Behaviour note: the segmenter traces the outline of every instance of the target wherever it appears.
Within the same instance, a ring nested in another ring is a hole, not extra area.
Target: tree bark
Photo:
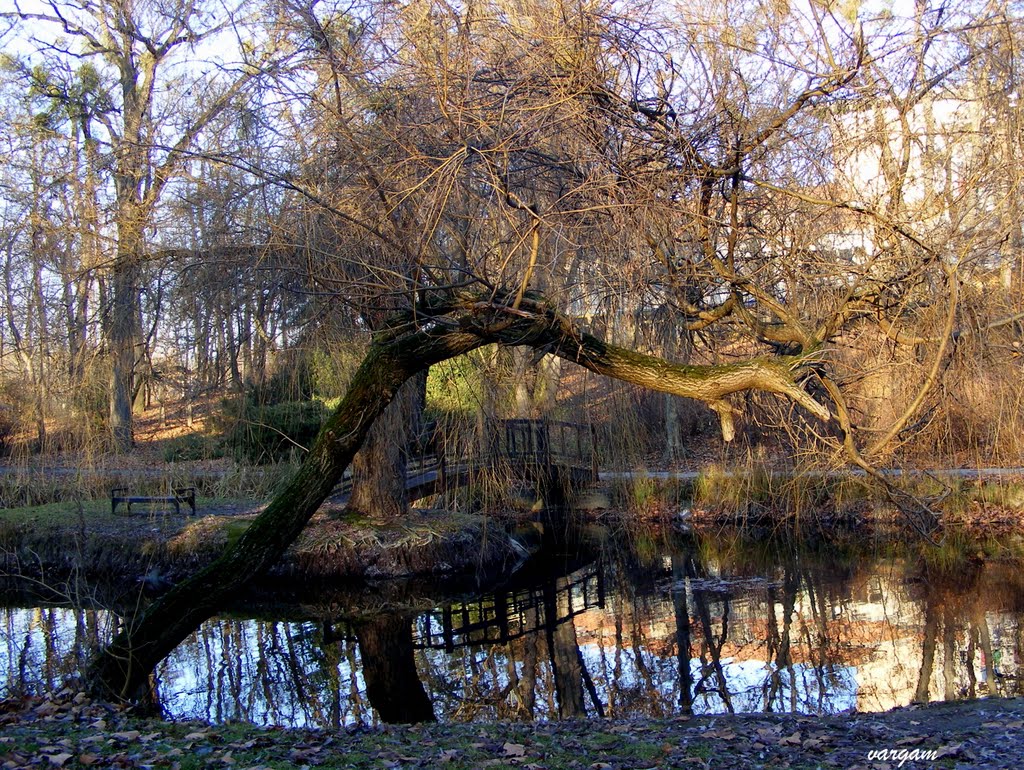
[[[347,506],[348,512],[379,519],[396,518],[407,512],[409,502],[405,484],[409,443],[419,432],[423,412],[426,382],[426,369],[415,375],[400,388],[395,398],[371,428],[362,447],[352,460],[353,481],[352,493]]]
[[[110,316],[106,327],[111,359],[109,419],[111,435],[115,452],[128,452],[133,444],[132,400],[134,391],[134,374],[136,359],[136,347],[140,336],[138,327],[140,270],[137,255],[130,251],[118,258],[111,271],[111,301]]]

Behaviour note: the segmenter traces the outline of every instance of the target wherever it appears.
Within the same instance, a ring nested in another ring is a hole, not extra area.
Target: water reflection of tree
[[[354,624],[360,647],[363,674],[368,699],[383,721],[391,723],[415,723],[435,720],[433,707],[420,679],[414,655],[411,615],[400,613],[382,613]]]
[[[725,573],[778,576],[763,588],[732,588],[727,581],[717,585],[706,555],[695,543],[682,543],[671,556],[671,591],[675,644],[675,669],[678,680],[677,704],[682,714],[700,710],[738,710],[737,696],[743,695],[743,709],[758,702],[765,711],[826,710],[828,696],[840,683],[838,673],[846,623],[842,602],[848,594],[850,573],[844,570],[809,569],[798,553],[773,553],[768,564],[732,555],[734,562],[713,561]],[[723,656],[764,661],[764,679],[750,682],[748,669],[745,687],[729,681]]]
[[[1013,619],[1003,616],[999,627],[1015,639],[1013,672],[1002,671],[996,663],[1003,649],[994,643],[989,613],[1016,599],[1020,592],[1019,579],[1001,580],[976,561],[957,565],[956,571],[919,566],[910,576],[917,589],[917,600],[923,607],[924,620],[921,637],[921,662],[917,675],[913,701],[922,703],[934,699],[940,688],[932,686],[936,675],[936,660],[941,648],[941,695],[946,700],[963,697],[1024,695],[1024,687],[1018,667],[1021,660],[1021,626],[1019,610]]]
[[[174,715],[219,721],[239,719],[258,723],[328,727],[363,721],[366,710],[362,705],[356,673],[359,669],[354,641],[345,639],[326,642],[323,623],[226,619],[207,622],[171,656],[159,672],[159,691]]]
[[[507,639],[499,644],[479,644],[445,638],[452,648],[446,656],[425,649],[421,654],[421,669],[429,690],[441,709],[460,719],[476,718],[529,720],[537,717],[566,718],[604,714],[604,705],[583,653],[569,598],[579,574],[567,576],[549,575],[528,590],[533,597],[523,607],[524,596],[513,592],[500,592],[484,603],[498,615]]]
[[[577,574],[548,576],[534,607],[507,616],[511,632],[531,632],[502,644],[459,647],[452,653],[414,648],[413,615],[377,613],[357,634],[337,633],[330,623],[222,619],[206,623],[161,670],[160,689],[175,716],[334,728],[381,719],[429,718],[428,711],[446,719],[516,720],[605,713],[614,716],[736,709],[823,711],[850,703],[836,698],[872,695],[842,677],[849,667],[871,661],[885,641],[884,671],[893,671],[892,706],[915,696],[919,699],[1024,694],[1017,667],[1024,656],[1022,577],[1014,566],[980,565],[948,575],[894,560],[837,566],[837,557],[778,551],[760,561],[739,551],[729,558],[685,542],[671,544],[669,561],[643,559],[623,548],[608,552],[602,567],[617,589],[608,593],[606,609],[565,620],[564,591]],[[83,610],[5,610],[0,635],[6,638],[4,686],[9,693],[59,686],[106,636],[109,615]],[[399,692],[406,701],[417,686],[423,695],[416,713],[394,715],[386,701]],[[907,679],[899,677],[899,650],[909,651]],[[717,574],[739,578],[770,577],[772,581],[742,585]],[[764,668],[748,667],[740,680],[731,666],[755,661]],[[492,602],[514,602],[510,593],[496,595]],[[390,682],[381,696],[373,682]]]
[[[768,586],[767,615],[767,625],[768,635],[766,641],[769,660],[775,663],[769,667],[769,674],[762,688],[764,695],[764,708],[765,712],[796,710],[796,687],[789,687],[791,699],[788,710],[780,701],[777,705],[776,700],[781,698],[785,688],[782,673],[787,672],[790,684],[795,681],[796,675],[791,654],[791,633],[797,595],[801,581],[797,569],[788,565],[783,571],[783,577],[781,589],[782,627],[780,632],[778,621],[775,615],[775,609],[778,602],[776,586],[772,585]],[[825,656],[821,655],[818,660],[822,661]],[[784,707],[776,709],[776,705]]]
[[[0,676],[0,693],[7,695],[21,695],[59,690],[69,678],[76,676],[83,665],[100,645],[108,642],[113,616],[107,612],[81,608],[35,607],[31,608],[0,608],[3,619],[0,642],[5,659]]]

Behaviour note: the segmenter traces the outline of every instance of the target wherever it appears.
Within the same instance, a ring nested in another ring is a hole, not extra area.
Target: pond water
[[[155,689],[167,717],[246,721],[268,725],[332,727],[434,718],[447,721],[556,719],[576,717],[767,711],[814,713],[885,710],[915,701],[1024,694],[1023,574],[1018,565],[971,563],[946,575],[914,558],[838,550],[759,546],[736,539],[701,539],[622,532],[586,553],[544,554],[497,588],[453,597],[437,586],[408,585],[358,592],[320,587],[289,596],[258,597],[206,623],[162,664]],[[120,620],[113,611],[52,606],[0,608],[0,695],[58,687]]]

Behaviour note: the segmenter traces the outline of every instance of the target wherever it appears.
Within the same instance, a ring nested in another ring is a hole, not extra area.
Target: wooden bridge
[[[524,478],[545,487],[556,484],[566,487],[578,487],[594,481],[599,477],[594,426],[562,421],[509,419],[488,421],[479,430],[442,431],[436,423],[429,424],[407,451],[406,489],[413,500],[465,486],[486,472],[506,472],[512,477]],[[351,480],[347,477],[337,491],[343,496],[351,490]]]

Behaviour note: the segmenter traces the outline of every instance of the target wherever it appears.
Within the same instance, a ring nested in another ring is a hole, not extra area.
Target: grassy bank
[[[902,517],[882,486],[862,475],[850,473],[803,473],[777,468],[752,466],[730,470],[713,464],[695,472],[678,475],[639,472],[608,482],[606,499],[609,505],[643,519],[681,514],[719,523],[807,525],[811,529],[820,524],[852,523],[901,524]],[[943,477],[917,473],[891,477],[907,497],[914,496],[937,514],[940,524],[951,530],[973,530],[995,535],[1024,532],[1024,479],[1015,475],[983,477],[949,475]]]

